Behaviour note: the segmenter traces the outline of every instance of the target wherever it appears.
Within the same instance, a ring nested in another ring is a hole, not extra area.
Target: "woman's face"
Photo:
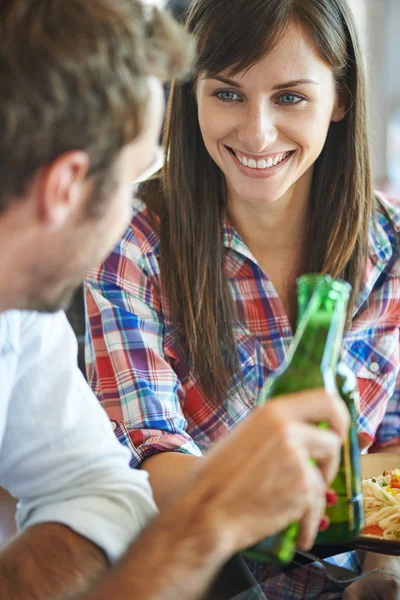
[[[214,78],[198,77],[196,91],[200,127],[206,148],[225,176],[228,188],[228,200],[255,203],[273,203],[282,198],[296,198],[296,193],[310,186],[313,165],[323,148],[331,121],[338,121],[344,117],[344,109],[337,97],[332,69],[318,56],[311,40],[297,27],[292,25],[274,50],[248,70],[231,77],[224,71]]]

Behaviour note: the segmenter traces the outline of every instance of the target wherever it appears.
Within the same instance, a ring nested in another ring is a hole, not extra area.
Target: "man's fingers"
[[[325,499],[325,485],[318,470],[310,465],[310,468],[314,469],[312,477],[313,481],[312,490],[309,497],[308,509],[306,511],[300,523],[300,529],[297,542],[300,549],[307,551],[311,548],[318,533],[320,522],[325,513],[326,504]]]
[[[329,485],[337,473],[340,463],[340,457],[341,441],[337,434],[329,430],[321,429],[309,424],[299,424],[292,427],[292,432],[293,442],[296,446],[305,450],[309,458],[315,460],[326,483]]]
[[[312,547],[317,536],[321,519],[323,515],[323,504],[315,503],[314,507],[309,509],[300,523],[300,529],[297,544],[300,550],[309,551]]]
[[[330,428],[336,432],[343,441],[348,431],[350,420],[350,416],[345,404],[341,398],[337,395],[329,393],[323,388],[319,388],[284,396],[279,396],[276,400],[272,399],[272,402],[279,402],[278,410],[287,413],[289,420],[297,419],[296,420],[315,424],[322,421],[327,421]]]

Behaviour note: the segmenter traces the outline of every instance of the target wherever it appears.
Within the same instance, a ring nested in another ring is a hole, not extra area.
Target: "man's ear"
[[[346,89],[342,84],[336,94],[335,103],[332,113],[331,121],[336,123],[342,120],[345,116],[348,109],[349,103],[349,93],[347,89]]]
[[[87,197],[90,186],[87,176],[90,166],[90,160],[88,154],[82,151],[71,151],[61,155],[45,168],[41,174],[38,192],[38,202],[40,219],[57,228],[63,225],[73,213],[78,210]]]

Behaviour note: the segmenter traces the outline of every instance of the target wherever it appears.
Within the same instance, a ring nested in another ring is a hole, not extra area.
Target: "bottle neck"
[[[347,300],[333,290],[329,283],[325,282],[323,286],[315,286],[305,294],[303,289],[299,293],[299,312],[298,325],[291,348],[291,366],[295,369],[310,369],[314,366],[324,373],[326,377],[330,376],[332,388],[335,385],[333,381],[340,355],[346,318]]]
[[[335,370],[340,359],[347,313],[347,301],[343,301],[341,298],[336,301],[332,316],[326,344],[325,351],[322,363],[324,367],[329,368],[329,367]]]

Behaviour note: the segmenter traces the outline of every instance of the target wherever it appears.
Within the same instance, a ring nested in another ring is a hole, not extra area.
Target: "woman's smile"
[[[272,177],[283,169],[288,163],[294,153],[292,150],[265,155],[257,156],[242,152],[228,146],[223,146],[225,150],[227,150],[235,166],[244,176],[252,178],[261,179]]]

